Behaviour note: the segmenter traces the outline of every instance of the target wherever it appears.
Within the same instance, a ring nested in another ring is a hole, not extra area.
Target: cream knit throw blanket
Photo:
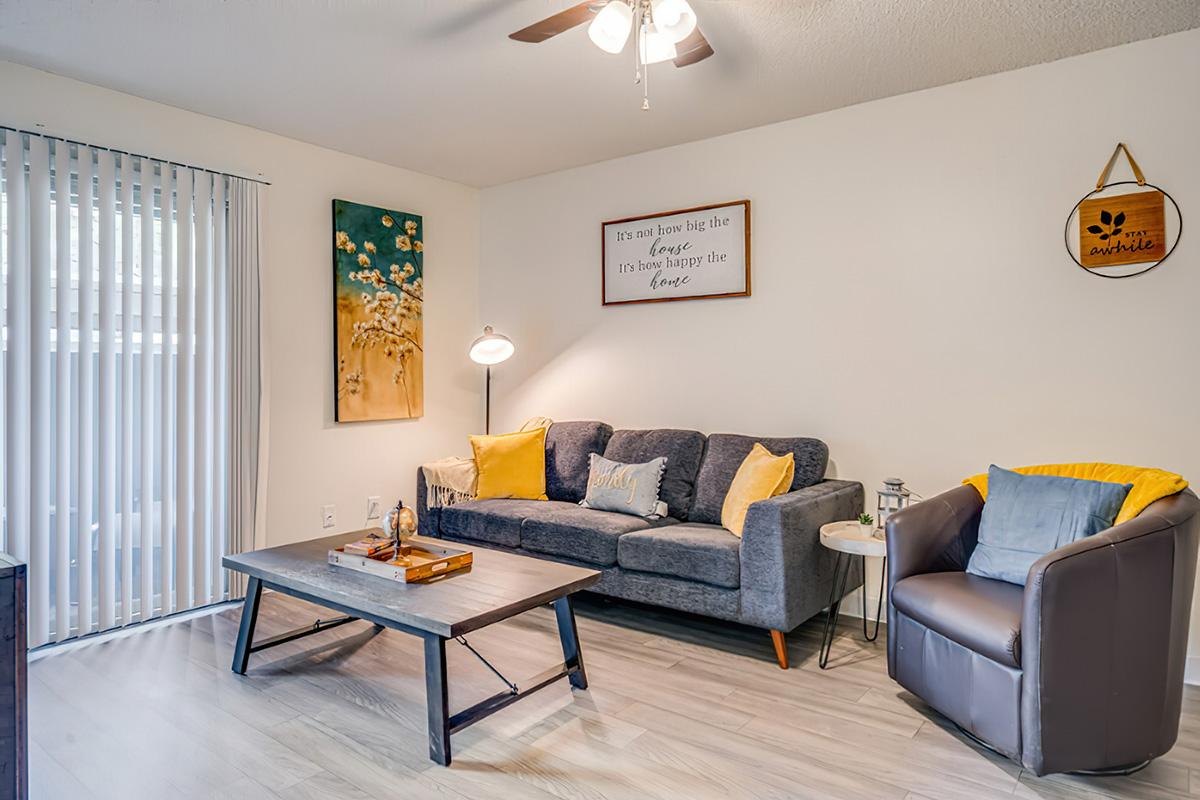
[[[427,504],[429,508],[434,508],[446,506],[472,499],[475,493],[477,474],[476,464],[473,459],[457,457],[450,457],[427,463],[422,466],[427,488]]]
[[[449,457],[421,465],[427,488],[427,507],[432,508],[443,507],[473,499],[476,493],[477,467],[473,458]],[[546,417],[532,417],[521,426],[520,431],[526,431],[549,426],[553,421]]]

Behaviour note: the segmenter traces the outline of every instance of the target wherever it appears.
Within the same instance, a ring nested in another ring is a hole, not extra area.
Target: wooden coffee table
[[[360,619],[423,638],[430,758],[443,766],[451,762],[450,735],[563,677],[575,688],[586,689],[587,682],[570,595],[597,582],[597,571],[474,546],[474,565],[427,582],[407,584],[328,564],[328,550],[361,537],[361,533],[350,533],[224,557],[223,566],[249,576],[232,667],[234,673],[245,675],[250,654]],[[447,639],[455,638],[545,604],[554,604],[564,661],[518,686],[493,670],[510,688],[454,714],[449,712],[445,647]],[[338,611],[342,616],[256,642],[252,641],[262,589],[268,588]],[[414,537],[414,543],[439,541]]]

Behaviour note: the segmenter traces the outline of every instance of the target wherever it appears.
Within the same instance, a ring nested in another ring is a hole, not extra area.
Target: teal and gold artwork
[[[336,420],[340,422],[413,418],[423,415],[423,224],[419,215],[340,200],[333,200],[336,400]]]

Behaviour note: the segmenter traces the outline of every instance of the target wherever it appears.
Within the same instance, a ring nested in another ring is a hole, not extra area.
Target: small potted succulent
[[[861,534],[865,536],[874,536],[874,518],[869,514],[865,513],[861,513],[857,519],[860,531]]]

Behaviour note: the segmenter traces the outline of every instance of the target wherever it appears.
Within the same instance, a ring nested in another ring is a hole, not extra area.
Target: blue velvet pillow
[[[991,465],[988,476],[988,496],[982,513],[977,547],[970,558],[966,572],[1023,586],[1030,568],[1038,558],[1058,548],[1111,527],[1132,485],[1043,475],[1024,475]]]

